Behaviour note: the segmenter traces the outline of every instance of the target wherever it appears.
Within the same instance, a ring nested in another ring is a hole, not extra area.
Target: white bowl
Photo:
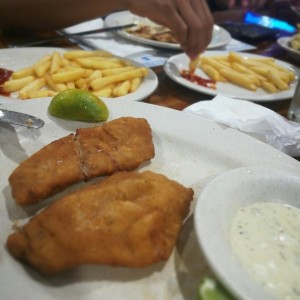
[[[289,55],[296,60],[299,60],[300,58],[300,51],[292,48],[291,46],[290,48],[290,42],[292,38],[293,37],[282,37],[278,39],[277,42],[279,45],[280,46],[289,52]]]
[[[194,218],[197,237],[200,245],[212,269],[218,278],[228,289],[231,293],[239,299],[252,300],[272,300],[277,299],[255,281],[242,266],[233,252],[230,244],[229,233],[232,220],[237,211],[256,202],[278,202],[291,205],[300,208],[300,169],[293,169],[281,170],[277,169],[256,167],[252,168],[245,167],[232,170],[220,175],[213,180],[205,187],[196,203]]]

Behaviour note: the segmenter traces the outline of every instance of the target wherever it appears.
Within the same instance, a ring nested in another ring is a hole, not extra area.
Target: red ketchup
[[[13,71],[2,68],[0,68],[0,95],[9,96],[9,93],[4,92],[2,89],[1,85],[3,84],[10,79],[13,72]]]
[[[181,72],[181,76],[187,80],[188,80],[201,86],[207,87],[209,88],[216,89],[216,81],[212,79],[206,79],[199,76],[195,74],[191,74],[188,70],[182,70]]]

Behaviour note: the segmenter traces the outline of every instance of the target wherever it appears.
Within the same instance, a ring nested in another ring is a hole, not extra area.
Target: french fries
[[[295,80],[296,76],[294,72],[284,67],[277,64],[274,58],[266,57],[245,57],[235,52],[229,52],[229,55],[207,56],[201,56],[198,66],[207,76],[214,80],[221,82],[229,82],[237,85],[252,91],[256,91],[258,87],[261,88],[268,93],[275,93],[289,89],[291,83]]]
[[[63,90],[76,88],[88,90],[100,97],[109,97],[111,98],[123,96],[133,92],[138,89],[148,72],[147,68],[136,66],[127,61],[117,57],[106,51],[91,51],[77,50],[61,53],[55,52],[42,58],[33,65],[14,72],[10,80],[6,81],[1,87],[2,91],[8,93],[16,93],[18,98],[25,100],[33,98],[53,96]]]
[[[200,53],[194,60],[190,60],[189,65],[189,73],[192,74],[193,74],[198,66],[198,65],[200,61]]]

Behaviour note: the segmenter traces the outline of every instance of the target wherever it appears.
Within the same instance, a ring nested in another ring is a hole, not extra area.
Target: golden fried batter
[[[77,182],[84,180],[88,180],[97,176],[109,175],[119,171],[129,171],[138,167],[141,163],[154,157],[154,148],[151,129],[146,120],[141,118],[123,117],[107,123],[102,126],[77,130],[75,136],[73,134],[55,141],[44,147],[21,163],[13,172],[9,178],[13,196],[16,202],[20,205],[28,205],[33,204],[54,194]]]
[[[7,246],[10,253],[18,259],[25,260],[44,274],[53,274],[83,264],[102,264],[132,267],[144,267],[168,259],[176,242],[183,220],[187,216],[193,196],[193,189],[185,187],[160,174],[147,171],[142,173],[132,172],[119,172],[100,182],[83,188],[56,201],[43,211],[34,217],[22,228],[8,237]]]

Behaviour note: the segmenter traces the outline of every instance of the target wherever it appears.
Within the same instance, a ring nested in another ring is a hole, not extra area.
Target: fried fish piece
[[[53,274],[83,264],[102,264],[116,266],[137,267],[145,267],[168,259],[176,242],[184,219],[188,214],[193,196],[193,190],[167,178],[166,176],[148,171],[141,173],[133,172],[118,172],[102,181],[85,187],[54,202],[44,210],[35,216],[25,225],[17,231],[9,236],[7,240],[7,247],[10,253],[16,258],[27,262],[44,274]]]
[[[123,117],[106,123],[102,126],[98,126],[91,128],[82,128],[77,130],[75,135],[72,134],[52,142],[44,147],[21,163],[13,172],[9,177],[9,181],[11,188],[13,197],[17,203],[22,206],[28,205],[36,203],[61,191],[73,184],[99,176],[110,175],[118,171],[130,171],[135,169],[145,161],[154,157],[154,148],[151,129],[147,121],[143,118]]]

